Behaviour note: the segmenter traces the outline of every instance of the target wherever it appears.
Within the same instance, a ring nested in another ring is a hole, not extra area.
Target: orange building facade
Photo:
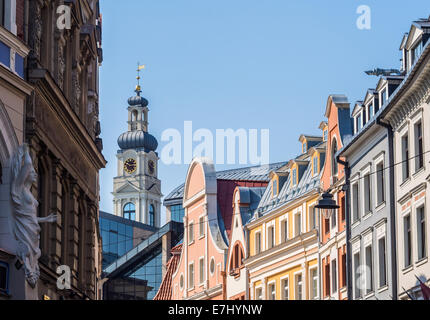
[[[336,158],[336,154],[343,146],[345,142],[352,134],[350,115],[350,105],[345,95],[331,95],[328,99],[325,116],[328,121],[321,123],[320,127],[323,131],[327,142],[326,147],[326,159],[321,179],[321,188],[325,191],[329,190],[333,195],[340,209],[336,211],[330,219],[326,219],[320,215],[320,255],[322,299],[327,299],[344,300],[348,299],[347,288],[347,273],[346,262],[347,258],[346,249],[346,220],[345,193],[343,189],[345,181],[345,173],[344,166],[339,163]]]

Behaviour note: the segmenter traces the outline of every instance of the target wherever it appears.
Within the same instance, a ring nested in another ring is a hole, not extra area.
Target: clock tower
[[[118,139],[119,150],[117,153],[117,177],[114,178],[113,195],[114,215],[136,221],[159,228],[160,224],[161,200],[161,182],[158,178],[158,164],[159,158],[157,152],[158,143],[155,137],[148,133],[148,101],[141,94],[142,92],[139,83],[135,89],[136,95],[128,99],[128,131],[120,135]],[[136,79],[140,80],[139,75]]]

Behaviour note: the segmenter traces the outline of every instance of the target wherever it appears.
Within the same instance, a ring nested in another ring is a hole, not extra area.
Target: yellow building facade
[[[319,299],[320,295],[319,280],[318,232],[319,220],[318,212],[315,208],[319,198],[320,169],[324,167],[325,153],[325,142],[322,137],[300,136],[302,154],[278,170],[272,173],[270,182],[252,219],[246,226],[248,234],[249,257],[244,261],[249,273],[249,295],[252,300],[306,300]]]

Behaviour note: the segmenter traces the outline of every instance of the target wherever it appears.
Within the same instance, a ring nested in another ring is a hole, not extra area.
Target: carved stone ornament
[[[41,255],[40,246],[40,223],[52,223],[57,221],[57,215],[51,215],[45,218],[39,218],[37,215],[38,202],[34,197],[31,191],[32,185],[37,182],[37,174],[34,169],[28,146],[25,144],[19,147],[12,159],[12,176],[11,195],[13,206],[13,232],[18,245],[16,254],[18,258],[24,265],[26,279],[32,288],[35,288],[40,275],[39,265],[38,261]]]

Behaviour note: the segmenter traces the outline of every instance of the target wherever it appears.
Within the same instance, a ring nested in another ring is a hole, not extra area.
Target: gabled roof
[[[360,112],[363,106],[363,101],[357,101],[355,104],[355,105],[352,111],[351,116],[354,117],[356,116],[358,112]]]
[[[172,256],[166,265],[166,272],[159,289],[157,293],[154,298],[154,300],[172,300],[172,277],[179,263],[182,249],[182,244],[181,244],[171,249]]]
[[[271,171],[276,170],[280,168],[286,164],[286,162],[280,162],[267,165],[241,168],[222,171],[216,172],[217,180],[245,181],[266,182],[270,180],[269,176]],[[164,199],[163,204],[166,206],[173,202],[182,201],[184,190],[185,185],[183,184],[176,188]]]

